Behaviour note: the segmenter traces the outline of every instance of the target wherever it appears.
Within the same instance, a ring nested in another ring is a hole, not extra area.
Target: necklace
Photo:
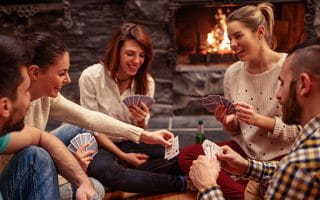
[[[115,81],[118,86],[120,89],[121,90],[124,88],[129,88],[132,80],[132,77],[131,76],[123,80],[119,80],[115,75]]]
[[[120,83],[127,82],[125,81],[131,80],[131,76],[128,77],[128,78],[121,80],[118,79],[116,75],[115,77],[115,81],[118,83]]]

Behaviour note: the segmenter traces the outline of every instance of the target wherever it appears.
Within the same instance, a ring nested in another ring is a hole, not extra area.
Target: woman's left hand
[[[237,112],[236,114],[239,120],[243,121],[248,124],[250,125],[254,125],[258,123],[257,122],[259,118],[260,115],[257,113],[256,112],[253,106],[249,104],[241,102],[237,102],[236,104],[235,102],[235,108]]]
[[[149,115],[149,109],[144,102],[140,101],[139,106],[134,104],[129,107],[129,109],[132,115],[135,119],[137,123],[137,125],[144,128],[145,124],[146,117]]]

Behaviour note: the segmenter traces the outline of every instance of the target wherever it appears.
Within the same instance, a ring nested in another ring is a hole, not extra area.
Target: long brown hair
[[[120,50],[123,45],[125,41],[131,39],[136,41],[142,48],[145,52],[145,58],[144,62],[137,72],[134,78],[136,89],[135,93],[145,95],[148,90],[148,73],[150,72],[150,68],[153,57],[153,48],[152,43],[148,35],[143,31],[142,27],[136,24],[132,23],[125,23],[121,25],[119,30],[114,34],[109,42],[105,51],[105,55],[101,61],[105,68],[111,72],[111,77],[116,81],[115,73],[119,70],[120,64]]]

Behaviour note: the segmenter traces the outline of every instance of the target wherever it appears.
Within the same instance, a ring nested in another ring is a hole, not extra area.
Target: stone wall
[[[213,69],[186,71],[182,71],[176,70],[172,59],[174,46],[174,41],[172,25],[172,20],[173,14],[169,8],[172,4],[171,0],[96,0],[84,1],[70,0],[70,7],[73,24],[72,28],[66,29],[56,20],[63,15],[62,11],[55,11],[35,14],[28,20],[22,19],[13,15],[7,16],[0,12],[0,23],[1,29],[16,29],[24,31],[48,31],[61,37],[66,42],[70,49],[71,55],[71,67],[70,72],[72,83],[64,88],[62,92],[66,97],[78,103],[79,101],[78,79],[83,69],[92,64],[98,62],[103,53],[107,42],[110,38],[114,30],[123,22],[128,21],[137,23],[143,25],[153,41],[155,55],[152,67],[152,74],[156,82],[156,88],[155,97],[157,104],[152,107],[152,116],[158,115],[201,114],[205,113],[199,101],[202,97],[211,94],[223,94],[223,83],[224,69],[219,70]],[[320,16],[319,11],[320,3],[316,0],[317,14],[313,24],[316,26],[318,35],[320,34]]]

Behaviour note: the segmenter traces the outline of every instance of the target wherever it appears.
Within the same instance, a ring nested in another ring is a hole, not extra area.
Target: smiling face
[[[58,94],[64,85],[71,82],[68,71],[69,71],[70,61],[69,54],[70,53],[66,52],[62,55],[58,55],[55,60],[54,64],[48,65],[44,71],[40,69],[39,73],[39,77],[37,81],[38,86],[41,88],[42,94],[41,96],[57,97]]]
[[[129,77],[130,76],[135,76],[140,67],[141,67],[145,60],[145,52],[143,49],[135,40],[129,39],[130,40],[126,40],[120,50],[120,66],[118,72],[119,75],[125,78]]]
[[[228,35],[231,43],[231,48],[236,54],[241,61],[249,61],[259,56],[258,55],[258,54],[261,42],[258,38],[258,33],[253,31],[249,28],[245,26],[245,24],[239,21],[232,21],[227,24]]]

